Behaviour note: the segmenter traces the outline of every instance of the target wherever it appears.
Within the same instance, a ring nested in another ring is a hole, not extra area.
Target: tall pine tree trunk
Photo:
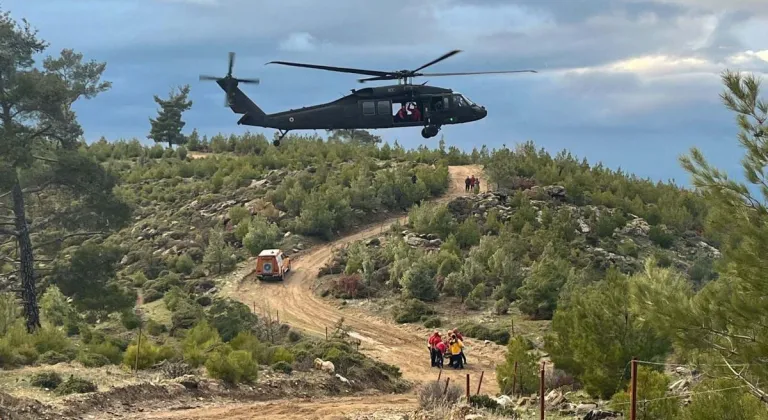
[[[23,192],[17,175],[12,190],[13,208],[15,219],[15,225],[18,232],[17,238],[19,251],[20,263],[19,273],[22,285],[21,295],[23,303],[23,310],[26,321],[27,330],[31,333],[41,326],[39,316],[39,311],[36,293],[36,288],[34,266],[34,258],[28,224],[27,224]]]

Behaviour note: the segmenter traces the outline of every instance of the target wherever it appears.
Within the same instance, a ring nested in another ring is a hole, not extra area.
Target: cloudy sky
[[[719,73],[725,68],[762,73],[768,72],[768,0],[423,0],[415,2],[356,0],[6,0],[0,5],[18,18],[27,18],[51,44],[52,52],[67,47],[108,64],[105,78],[113,82],[113,90],[77,106],[88,139],[145,138],[156,109],[152,94],[166,95],[174,86],[190,83],[194,108],[186,114],[187,126],[208,134],[245,132],[246,128],[235,125],[239,117],[223,106],[224,95],[213,82],[198,82],[198,74],[225,75],[228,50],[237,52],[235,76],[261,78],[261,85],[243,88],[267,113],[332,100],[359,86],[355,75],[264,65],[267,61],[280,60],[387,70],[415,68],[454,48],[465,51],[429,69],[434,72],[536,69],[538,74],[450,77],[429,79],[429,84],[453,88],[488,108],[489,116],[480,122],[442,128],[447,144],[467,149],[484,144],[491,148],[530,140],[554,153],[565,148],[580,157],[651,178],[689,183],[676,158],[696,144],[716,164],[737,176],[742,152],[736,143],[734,118],[721,106]],[[415,128],[377,131],[386,139],[414,147],[424,142],[436,143],[439,137],[423,140]]]

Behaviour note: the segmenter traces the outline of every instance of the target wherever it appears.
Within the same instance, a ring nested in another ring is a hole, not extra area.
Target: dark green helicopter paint
[[[476,104],[463,95],[450,89],[422,84],[415,85],[411,83],[413,77],[536,72],[531,70],[449,73],[420,73],[421,70],[460,52],[454,50],[414,70],[404,70],[389,72],[276,61],[268,63],[372,76],[357,80],[361,83],[384,80],[399,80],[397,85],[352,89],[351,93],[339,99],[322,104],[270,114],[266,113],[238,88],[239,83],[259,83],[259,79],[240,79],[231,77],[235,53],[229,52],[229,71],[225,77],[200,76],[200,80],[213,80],[225,91],[227,99],[226,105],[234,112],[242,115],[237,124],[277,129],[281,132],[279,139],[274,141],[275,146],[291,130],[338,129],[379,129],[422,126],[422,137],[427,138],[435,137],[443,125],[460,124],[481,120],[487,116],[486,108]],[[408,115],[405,121],[398,120],[395,115],[400,107],[407,105],[417,107],[420,116]]]

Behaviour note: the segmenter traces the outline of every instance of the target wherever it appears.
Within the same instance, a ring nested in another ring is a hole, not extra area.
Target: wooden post
[[[449,377],[447,378],[446,379],[446,386],[445,384],[443,395],[445,395],[447,394],[447,390],[449,386],[450,381],[450,377]]]
[[[279,311],[280,310],[276,310],[276,314],[277,322],[278,326],[280,324]]]
[[[517,394],[516,393],[516,385],[518,373],[518,363],[519,362],[515,361],[514,366],[513,380],[512,389],[512,395],[514,398]]]
[[[540,383],[539,387],[540,401],[540,419],[543,420],[545,419],[545,398],[544,394],[545,390],[544,384],[545,374],[545,363],[547,362],[542,362],[541,366],[540,375]]]
[[[328,339],[328,328],[326,325],[325,330],[325,336],[327,342]]]
[[[141,324],[139,324],[138,338],[137,341],[136,355],[134,369],[134,373],[137,374],[138,372],[138,364],[140,352],[141,338]]]
[[[481,388],[482,383],[484,375],[484,371],[481,371],[481,374],[478,385],[476,395],[479,395]]]
[[[467,402],[469,402],[470,396],[470,374],[466,374],[466,396]]]
[[[437,382],[439,382],[441,378],[442,371],[442,367],[439,371],[438,378],[437,377]]]
[[[637,360],[634,356],[631,362],[631,372],[630,395],[630,420],[636,420],[637,391]]]

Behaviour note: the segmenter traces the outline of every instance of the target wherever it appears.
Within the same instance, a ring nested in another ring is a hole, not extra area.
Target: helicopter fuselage
[[[469,100],[461,94],[450,89],[423,85],[400,84],[352,90],[351,94],[327,103],[270,114],[245,112],[238,124],[283,130],[336,129],[378,129],[421,126],[438,128],[443,125],[465,123],[479,120],[487,117],[487,110]],[[405,117],[401,118],[398,112],[402,106],[406,107]],[[411,112],[414,107],[417,111]]]

